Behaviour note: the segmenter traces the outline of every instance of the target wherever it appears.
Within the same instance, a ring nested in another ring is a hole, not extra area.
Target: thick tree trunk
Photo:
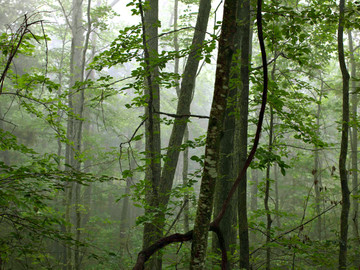
[[[201,184],[196,217],[193,233],[193,239],[191,253],[190,269],[204,269],[205,265],[205,259],[207,244],[208,233],[213,203],[214,190],[216,181],[218,175],[217,171],[218,167],[220,139],[222,132],[227,104],[227,98],[229,90],[229,76],[232,62],[232,58],[234,51],[234,40],[236,32],[236,16],[237,0],[225,0],[224,5],[224,11],[222,29],[219,42],[219,50],[217,62],[214,95],[211,109],[207,135],[205,154],[204,169]]]
[[[350,77],[346,67],[344,52],[343,38],[344,24],[345,0],[341,0],[339,5],[340,11],[338,33],[338,48],[339,62],[342,75],[343,83],[343,87],[342,126],[341,147],[339,159],[339,165],[340,177],[342,196],[342,204],[340,224],[339,255],[339,269],[347,269],[347,248],[348,226],[348,220],[350,204],[350,194],[348,186],[347,172],[346,167],[346,163],[348,144],[349,111],[349,81]]]
[[[221,210],[223,203],[226,199],[229,192],[234,182],[235,175],[233,166],[234,152],[235,119],[234,110],[235,112],[234,104],[234,100],[236,96],[237,89],[232,86],[229,92],[228,101],[232,101],[230,106],[227,106],[225,114],[225,119],[223,129],[223,134],[220,143],[220,149],[218,165],[218,178],[215,185],[214,204],[214,216],[217,216]],[[224,216],[219,225],[220,229],[223,234],[226,249],[232,254],[233,254],[236,242],[236,232],[235,228],[236,224],[236,197],[234,197],[229,204]],[[213,252],[217,254],[220,249],[220,244],[215,233],[213,235]],[[232,246],[232,250],[230,250],[230,246]]]

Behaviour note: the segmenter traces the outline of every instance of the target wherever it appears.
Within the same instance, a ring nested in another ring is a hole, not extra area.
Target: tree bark
[[[147,120],[145,123],[146,134],[145,132],[145,146],[146,158],[149,163],[145,173],[145,177],[147,184],[145,199],[149,205],[145,209],[145,213],[152,213],[154,208],[158,208],[158,198],[161,170],[161,147],[160,124],[160,118],[153,112],[160,111],[160,89],[158,81],[159,75],[159,70],[155,60],[158,58],[158,27],[159,23],[158,12],[158,0],[148,0],[149,5],[143,16],[142,12],[143,26],[143,39],[145,54],[146,70],[147,74],[145,92],[149,96],[148,101],[148,105],[145,109],[145,115],[147,115]],[[153,222],[144,224],[143,243],[143,248],[147,247],[153,242],[161,237],[161,231],[157,220]],[[157,256],[153,256],[147,265],[147,269],[161,269],[162,261],[160,254],[155,255]],[[140,2],[141,8],[143,3]]]
[[[356,74],[356,64],[354,52],[353,43],[352,32],[350,31],[348,32],[349,48],[350,52],[351,74],[352,105],[352,118],[353,122],[352,131],[351,154],[352,166],[352,194],[357,197],[358,193],[358,164],[357,166],[358,159],[357,157],[358,153],[357,149],[358,145],[358,133],[356,123],[357,119],[358,95],[357,91]],[[358,200],[355,196],[352,201],[353,205],[352,222],[353,220],[353,237],[359,241],[358,220],[359,205]]]
[[[251,194],[250,209],[253,213],[254,212],[258,210],[258,183],[259,175],[258,177],[259,171],[255,169],[254,168],[251,172],[252,185],[251,190]],[[256,232],[252,231],[251,233],[250,231],[250,237],[249,242],[255,243],[257,241]]]
[[[175,52],[179,52],[178,34],[177,29],[178,31],[178,6],[179,0],[175,0],[174,5],[174,46]],[[188,178],[189,151],[190,149],[186,148],[183,152],[183,162],[182,173],[183,185],[186,186],[188,182],[187,178]],[[188,192],[185,192],[184,197],[184,202],[185,204],[183,212],[184,220],[184,228],[185,232],[189,231],[189,196]],[[187,142],[189,139],[189,129],[187,123],[186,124],[183,142]],[[179,74],[179,59],[177,56],[175,59],[174,72],[175,74]],[[175,80],[176,88],[176,92],[179,99],[180,93],[180,87],[178,77]]]
[[[264,205],[266,213],[266,246],[266,269],[269,270],[271,269],[271,249],[270,245],[271,239],[271,231],[272,221],[270,209],[269,205],[270,191],[270,179],[271,165],[269,160],[268,162],[266,170],[265,186]],[[270,154],[272,152],[273,138],[273,124],[274,114],[272,106],[270,104],[270,118],[269,135],[268,150]]]
[[[248,116],[249,82],[249,69],[252,51],[252,33],[251,31],[250,0],[242,0],[238,5],[238,17],[240,21],[238,26],[240,29],[239,34],[241,56],[240,59],[241,67],[240,72],[241,86],[239,90],[238,109],[239,116],[236,120],[236,143],[239,144],[235,147],[237,150],[235,168],[239,168],[235,171],[237,176],[240,169],[244,167],[246,162],[248,149],[247,150],[248,130]],[[245,173],[239,185],[238,194],[238,211],[239,229],[240,251],[240,268],[250,269],[249,254],[249,238],[247,212],[247,177]]]
[[[208,127],[206,143],[204,167],[201,183],[200,192],[193,234],[193,239],[191,251],[191,256],[190,269],[204,269],[205,265],[205,259],[207,244],[208,233],[212,209],[215,183],[218,176],[217,168],[218,170],[219,149],[225,115],[227,104],[227,98],[229,90],[229,76],[232,62],[232,58],[234,51],[234,40],[236,32],[236,16],[237,0],[225,0],[224,5],[224,9],[222,29],[219,42],[219,47],[216,73],[214,94]]]
[[[193,95],[195,85],[196,75],[200,59],[199,56],[205,37],[211,6],[211,1],[207,0],[200,0],[199,10],[190,52],[182,77],[180,92],[176,115],[190,115],[190,107]],[[166,155],[166,159],[162,170],[160,184],[161,205],[167,206],[169,199],[169,193],[172,187],[174,176],[178,161],[179,155],[179,148],[182,142],[189,117],[188,116],[180,118],[176,118],[172,129]]]
[[[177,109],[177,115],[190,115],[190,106],[192,99],[195,84],[196,74],[199,63],[199,56],[205,37],[206,31],[211,5],[211,1],[205,0],[200,1],[199,11],[190,53],[186,64],[179,92],[179,99]],[[179,118],[175,119],[170,138],[167,150],[167,157],[164,164],[160,178],[159,172],[156,174],[156,189],[152,188],[152,199],[147,200],[152,202],[150,207],[155,208],[166,208],[169,200],[169,193],[172,187],[175,171],[177,165],[179,154],[179,148],[182,142],[188,121],[188,117]],[[144,247],[146,247],[160,238],[164,225],[165,219],[165,215],[163,211],[157,212],[156,221],[157,224],[145,224],[145,228],[153,228],[148,230],[144,229],[144,237],[146,238],[144,242]],[[152,230],[157,230],[156,236],[150,238]],[[155,111],[160,111],[160,108],[154,106]],[[149,38],[152,35],[148,34]],[[155,170],[158,172],[158,168]]]
[[[342,75],[343,85],[342,89],[343,93],[342,118],[342,126],[341,147],[339,159],[339,165],[342,199],[341,217],[340,221],[339,258],[339,269],[346,269],[347,265],[347,248],[348,226],[348,220],[350,204],[350,191],[349,193],[347,174],[346,167],[346,163],[348,144],[349,111],[349,81],[350,77],[346,67],[344,52],[343,38],[344,22],[345,0],[340,0],[339,6],[340,10],[338,32],[338,55],[340,67]]]
[[[359,204],[357,196],[359,195],[358,178],[358,149],[357,151],[358,143],[357,118],[358,98],[356,78],[356,63],[355,59],[353,43],[352,33],[349,29],[348,33],[349,47],[350,53],[351,75],[352,105],[351,111],[352,109],[351,118],[353,123],[352,125],[351,152],[352,192],[353,197],[352,202],[353,205],[352,210],[351,219],[352,217],[353,238],[357,241],[358,245],[360,243],[359,226]],[[356,268],[360,268],[360,259],[357,255],[354,263]],[[358,248],[355,252],[359,252]]]
[[[83,86],[79,87],[75,86],[77,82],[82,82],[84,78],[86,48],[84,48],[84,43],[82,19],[82,0],[73,0],[72,7],[72,20],[71,25],[72,37],[70,63],[70,74],[71,74],[69,86],[69,106],[71,110],[71,114],[68,119],[67,128],[67,134],[69,141],[74,142],[73,146],[67,144],[66,149],[65,162],[70,165],[72,170],[80,171],[81,162],[80,158],[81,152],[81,147],[83,123],[84,99],[84,91]],[[69,222],[71,213],[70,209],[73,199],[76,206],[75,213],[75,240],[80,241],[81,214],[80,213],[80,198],[81,184],[77,183],[70,183],[67,188],[66,214],[65,215],[67,221]],[[72,251],[70,247],[67,248],[67,269],[71,269],[75,266],[75,269],[80,269],[80,249],[79,245],[75,245],[74,250],[74,265],[72,262]],[[72,228],[68,227],[66,232],[70,233]],[[68,166],[66,169],[70,169]]]

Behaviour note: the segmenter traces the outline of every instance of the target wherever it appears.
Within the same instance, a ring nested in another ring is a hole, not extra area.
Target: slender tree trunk
[[[359,245],[360,239],[358,222],[359,218],[359,203],[357,197],[359,193],[358,180],[358,150],[357,152],[358,143],[357,118],[358,98],[356,78],[356,63],[354,53],[352,33],[349,29],[348,33],[349,47],[350,52],[351,74],[352,108],[351,118],[353,123],[352,126],[351,152],[352,184],[352,195],[354,196],[352,200],[352,205],[353,203],[351,218],[352,218],[353,236],[356,240]],[[356,268],[360,268],[360,259],[357,255],[354,263]],[[359,252],[359,247],[358,249],[354,252]]]
[[[145,92],[149,96],[148,101],[148,105],[145,109],[145,113],[148,117],[145,126],[146,131],[145,136],[145,144],[146,158],[149,163],[145,173],[145,178],[147,182],[146,194],[145,197],[149,207],[145,208],[145,214],[152,213],[159,205],[159,201],[158,196],[161,171],[161,147],[160,124],[160,118],[155,113],[155,111],[160,111],[160,89],[158,81],[159,75],[159,70],[155,60],[158,58],[158,27],[159,23],[158,14],[158,0],[149,0],[147,8],[143,17],[143,41],[145,49],[145,58],[147,75]],[[159,221],[156,221],[144,224],[143,243],[143,248],[147,247],[162,236],[159,226]],[[147,269],[160,270],[162,263],[161,254],[154,255],[146,266]]]
[[[268,162],[266,170],[265,188],[264,201],[264,205],[266,212],[267,225],[266,228],[266,242],[267,246],[266,249],[266,270],[270,270],[271,264],[271,249],[270,245],[271,237],[271,229],[273,221],[271,217],[271,213],[269,205],[270,191],[271,164],[269,160]],[[274,138],[273,140],[274,126],[274,111],[272,106],[270,103],[270,120],[269,131],[268,150],[271,155],[273,150],[273,146]],[[275,59],[273,66],[271,74],[271,78],[274,83],[275,81],[276,61]],[[278,55],[277,54],[277,50],[275,48],[274,56]]]
[[[2,160],[5,164],[6,165],[10,165],[10,158],[9,151],[7,150],[2,150],[0,153],[0,158],[1,156]],[[0,129],[1,131],[5,131],[5,129],[4,122],[2,121],[4,118],[5,117],[2,112],[1,107],[0,105]]]
[[[350,30],[348,34],[350,54],[351,72],[351,76],[352,80],[351,79],[352,102],[352,119],[354,123],[352,127],[351,159],[352,161],[352,194],[357,197],[358,193],[358,167],[357,165],[358,159],[357,157],[358,153],[357,149],[358,145],[358,135],[356,123],[357,119],[358,95],[356,87],[357,87],[356,78],[356,63],[354,53],[352,33]],[[353,220],[353,237],[360,241],[359,237],[358,224],[358,213],[359,205],[358,200],[355,196],[352,201],[353,205],[352,222]]]
[[[189,198],[189,194],[186,190],[184,196],[184,204],[185,202],[184,211],[184,228],[185,232],[189,231],[190,230],[189,221],[189,216],[190,208],[189,203],[190,205]],[[183,158],[183,170],[182,172],[183,184],[185,187],[188,183],[188,177],[189,157],[189,150],[187,147],[184,151]],[[188,141],[189,139],[189,129],[190,128],[186,127],[184,137],[184,142]]]
[[[349,81],[350,77],[346,67],[344,52],[343,38],[344,24],[345,0],[341,0],[339,5],[340,11],[338,33],[338,48],[339,62],[342,75],[343,83],[343,107],[342,118],[342,126],[341,147],[339,159],[339,166],[342,197],[340,226],[339,253],[339,269],[347,269],[347,248],[348,226],[348,220],[350,204],[350,191],[349,193],[347,174],[346,167],[346,163],[348,144],[349,111]]]
[[[126,246],[126,241],[128,233],[128,231],[131,225],[130,224],[130,220],[131,220],[129,211],[131,206],[130,205],[130,198],[126,195],[123,200],[123,202],[120,219],[120,251],[122,252],[125,250]],[[131,186],[134,182],[134,177],[132,176],[133,177],[128,177],[126,180],[125,195],[131,194],[130,193],[130,188]],[[129,165],[129,170],[134,170],[136,165],[134,158],[132,158],[130,154],[129,156],[130,160]],[[138,141],[137,141],[137,147],[138,145]]]
[[[321,209],[321,197],[320,193],[321,181],[321,167],[319,154],[320,148],[316,145],[315,144],[314,155],[314,166],[313,177],[314,181],[315,197],[315,204],[316,214],[319,216],[316,223],[316,228],[317,236],[320,241],[322,240],[322,216],[320,215]],[[317,118],[316,122],[317,126],[317,133],[320,134],[320,128],[321,102],[323,90],[323,82],[321,82],[321,86],[320,93],[319,102],[317,105],[317,114],[316,112]]]
[[[79,158],[81,151],[82,125],[82,121],[84,102],[84,89],[75,89],[76,81],[83,81],[83,72],[84,68],[83,57],[83,40],[84,42],[83,34],[84,32],[82,24],[82,0],[73,0],[72,9],[72,37],[70,63],[70,76],[69,106],[73,115],[70,115],[68,119],[67,134],[69,141],[73,142],[74,146],[66,145],[66,151],[65,162],[70,165],[72,170],[79,171],[81,162]],[[70,209],[73,198],[73,191],[75,191],[76,217],[75,224],[76,234],[75,239],[80,241],[80,232],[81,220],[79,208],[80,198],[80,184],[69,183],[67,190],[66,212],[65,217],[68,222],[70,222],[71,211]],[[67,247],[67,269],[79,269],[80,256],[79,255],[79,246],[75,244],[74,251],[74,265],[72,262],[72,250],[70,246]],[[72,228],[68,227],[66,232],[70,233]]]
[[[280,207],[279,190],[279,178],[278,169],[279,169],[277,164],[274,164],[274,176],[275,194],[275,225],[280,228],[281,225],[280,220],[280,213],[279,215]]]
[[[264,204],[266,212],[266,218],[267,222],[266,229],[266,245],[267,243],[266,250],[266,269],[269,270],[271,269],[271,249],[270,245],[271,237],[271,231],[272,221],[269,204],[270,192],[270,175],[271,167],[270,160],[267,165],[266,172],[265,187],[265,191]],[[270,118],[269,135],[268,150],[271,154],[272,151],[273,137],[273,121],[274,115],[272,106],[270,104]]]
[[[205,37],[206,30],[211,7],[211,1],[207,0],[200,0],[199,10],[190,52],[182,77],[183,78],[181,83],[180,92],[176,115],[190,115],[190,107],[193,95],[195,85],[196,75],[200,59],[199,56]],[[171,132],[167,153],[161,176],[160,186],[161,204],[167,206],[169,199],[169,193],[172,187],[175,171],[179,156],[179,152],[178,150],[182,143],[189,116],[178,118],[176,118]]]
[[[250,9],[250,0],[241,0],[238,5],[238,17],[240,20],[239,25],[240,31],[238,39],[241,41],[240,46],[241,55],[240,59],[241,67],[240,73],[241,83],[241,87],[239,91],[238,109],[239,117],[237,117],[236,130],[236,141],[239,145],[235,147],[238,151],[236,157],[239,160],[235,163],[236,175],[238,175],[240,169],[244,167],[247,158],[248,122],[248,110],[249,88],[249,69],[251,57],[252,39]],[[240,257],[240,268],[250,269],[249,248],[249,238],[247,212],[247,179],[246,172],[239,185],[238,192],[238,211],[239,229],[240,251],[239,253]]]
[[[193,239],[191,251],[191,256],[190,269],[204,269],[205,265],[205,259],[207,244],[208,232],[212,209],[215,184],[218,176],[217,168],[218,168],[220,137],[222,132],[227,104],[227,99],[229,88],[229,76],[232,63],[232,59],[234,51],[234,40],[236,33],[236,18],[237,0],[225,0],[224,7],[223,23],[219,43],[214,95],[210,115],[206,143],[204,169],[201,184],[196,217],[193,233]]]
[[[177,53],[179,52],[178,34],[177,29],[178,31],[178,6],[179,0],[175,0],[174,5],[174,48]],[[183,185],[186,186],[188,182],[187,180],[188,174],[189,151],[187,147],[183,152],[183,166],[182,173]],[[185,192],[184,197],[184,202],[185,204],[183,212],[184,218],[184,228],[185,232],[189,231],[189,196],[188,192]],[[189,129],[187,124],[186,124],[183,141],[186,142],[189,140]],[[174,73],[179,75],[179,58],[176,57],[175,60]],[[180,95],[180,88],[179,81],[176,77],[175,81],[176,87],[176,91],[178,98]]]
[[[252,170],[251,171],[251,180],[252,178],[251,194],[250,209],[253,213],[254,212],[258,210],[258,183],[259,175],[258,177],[259,171],[255,169],[254,169]],[[257,239],[256,234],[257,233],[253,231],[250,233],[250,237],[249,242],[252,243],[256,243]]]

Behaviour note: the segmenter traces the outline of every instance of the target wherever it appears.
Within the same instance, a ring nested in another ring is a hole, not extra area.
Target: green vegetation
[[[111,1],[97,0],[14,0],[0,5],[0,255],[0,269],[61,269],[65,270],[110,269],[337,269],[360,269],[360,257],[358,156],[359,32],[359,1],[287,0],[162,1],[156,0]]]

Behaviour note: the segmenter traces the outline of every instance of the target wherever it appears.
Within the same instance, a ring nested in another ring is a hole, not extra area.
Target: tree
[[[167,149],[166,158],[162,169],[161,176],[158,180],[159,181],[152,184],[151,196],[152,196],[150,205],[154,207],[158,206],[163,209],[166,209],[170,197],[170,193],[173,183],[174,176],[179,156],[179,152],[178,150],[181,145],[187,124],[188,119],[190,116],[190,106],[192,99],[197,71],[199,63],[199,58],[198,56],[201,51],[205,36],[211,5],[209,1],[201,0],[199,7],[199,11],[193,39],[190,52],[186,64],[184,72],[182,76],[183,78],[179,92],[179,97],[176,115],[181,117],[175,119]],[[155,239],[159,239],[165,224],[165,216],[163,211],[156,213],[156,224],[145,224],[145,227],[152,227],[156,226],[157,234],[154,238],[144,242],[144,247],[149,246]],[[144,230],[144,237],[148,237],[153,234]],[[156,157],[153,156],[149,157],[151,164]],[[160,108],[155,108],[155,112],[160,113]],[[147,33],[145,28],[144,33]]]
[[[223,124],[225,117],[227,105],[227,100],[229,89],[230,71],[232,63],[232,59],[234,52],[234,45],[236,30],[236,21],[237,1],[232,0],[224,1],[224,8],[222,28],[219,41],[219,49],[217,61],[217,67],[215,79],[215,86],[208,127],[205,152],[204,169],[201,184],[193,235],[191,254],[190,269],[205,269],[205,260],[207,245],[208,230],[212,211],[215,184],[218,177],[218,165],[221,133],[223,132]],[[220,237],[219,241],[223,241]]]
[[[347,248],[348,226],[348,220],[350,205],[350,192],[348,186],[348,175],[346,169],[346,165],[348,142],[349,116],[349,82],[350,76],[347,70],[345,61],[343,40],[345,0],[340,0],[339,6],[340,10],[339,16],[338,35],[338,54],[340,67],[342,75],[343,86],[342,90],[343,100],[342,110],[341,141],[341,147],[339,159],[339,165],[342,199],[342,203],[340,224],[339,255],[339,269],[347,269]]]
[[[351,130],[351,161],[352,183],[352,192],[354,196],[352,201],[353,209],[352,217],[353,233],[353,237],[359,241],[360,239],[358,228],[358,224],[359,206],[358,200],[356,199],[356,195],[358,195],[358,172],[357,157],[358,153],[357,149],[358,145],[357,118],[358,98],[357,94],[356,71],[356,63],[355,59],[352,33],[349,29],[348,34],[348,38],[350,54],[351,74],[352,103],[351,114],[352,125]]]
[[[143,32],[143,44],[145,52],[146,70],[146,87],[145,94],[148,95],[148,105],[145,110],[146,119],[145,126],[146,131],[145,136],[145,143],[146,157],[150,163],[146,171],[145,179],[150,182],[147,185],[147,191],[146,195],[149,206],[145,208],[145,213],[151,213],[158,205],[158,199],[161,171],[161,158],[160,117],[154,113],[160,110],[160,99],[159,70],[156,61],[158,53],[158,29],[159,25],[158,12],[158,0],[151,0],[146,3],[149,5],[142,16]],[[143,248],[148,246],[162,235],[161,228],[157,219],[152,222],[144,224],[143,243]],[[161,269],[162,260],[160,254],[154,259],[148,264],[149,269]],[[142,8],[142,3],[139,1],[140,8]]]

